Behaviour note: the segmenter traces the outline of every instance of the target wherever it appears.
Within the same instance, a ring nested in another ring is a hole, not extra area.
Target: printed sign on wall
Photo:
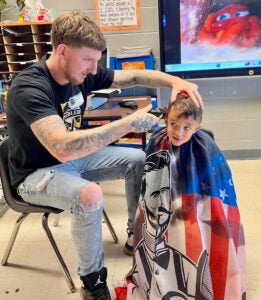
[[[139,0],[120,0],[116,1],[112,0],[95,0],[96,15],[97,19],[99,25],[102,30],[123,30],[136,29],[140,28],[140,7]]]

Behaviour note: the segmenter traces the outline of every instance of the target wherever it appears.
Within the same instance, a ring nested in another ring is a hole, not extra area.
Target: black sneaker
[[[108,287],[104,288],[105,289],[101,288],[94,291],[88,291],[86,288],[82,287],[81,288],[80,292],[81,298],[83,300],[111,300],[111,298]]]
[[[124,252],[126,255],[133,256],[133,232],[129,232],[131,231],[128,229],[127,230],[128,237],[123,250],[124,250]]]
[[[107,276],[107,270],[106,268],[102,268],[102,269],[96,272],[94,272],[85,276],[81,276],[80,278],[83,282],[83,286],[80,291],[81,299],[84,300],[111,300],[111,298],[109,290],[107,286],[106,280]]]

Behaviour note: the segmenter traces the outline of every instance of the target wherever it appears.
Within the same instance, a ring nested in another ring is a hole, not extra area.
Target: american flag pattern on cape
[[[146,299],[155,300],[159,299],[166,300],[194,299],[199,300],[241,300],[246,299],[245,281],[245,244],[243,228],[240,216],[231,172],[225,158],[211,137],[201,130],[197,131],[188,142],[179,147],[170,146],[166,128],[163,127],[153,134],[147,146],[146,152],[147,156],[144,169],[139,203],[135,219],[134,236],[134,250],[133,267],[127,275],[122,286],[114,286],[114,300],[141,300]]]

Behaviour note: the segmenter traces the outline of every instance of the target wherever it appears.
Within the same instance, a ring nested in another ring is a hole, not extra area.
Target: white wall
[[[205,102],[205,108],[203,126],[214,131],[217,143],[221,149],[243,157],[261,157],[261,77],[253,77],[249,78],[241,78],[194,80],[197,84]],[[152,47],[156,63],[156,68],[159,68],[159,48],[157,0],[140,0],[141,26],[140,30],[108,31],[104,32],[112,56],[123,46],[129,46],[146,45]],[[66,0],[62,1],[42,0],[43,5],[47,8],[51,7],[55,9],[58,16],[68,10],[77,9],[85,10],[95,20],[94,0],[76,0],[72,1]],[[169,98],[169,89],[159,89],[158,96],[158,100],[161,106],[165,106],[168,102]],[[15,0],[9,0],[7,2],[15,7],[9,15],[4,15],[2,19],[17,20],[18,11]],[[135,94],[148,93],[155,94],[156,90],[135,89],[128,91]]]

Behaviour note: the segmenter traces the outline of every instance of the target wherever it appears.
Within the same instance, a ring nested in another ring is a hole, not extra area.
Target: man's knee
[[[85,211],[94,211],[98,209],[103,206],[104,201],[103,194],[101,187],[97,184],[93,182],[91,182],[85,186],[84,187],[81,191],[80,195],[80,199],[79,201],[82,207]]]

